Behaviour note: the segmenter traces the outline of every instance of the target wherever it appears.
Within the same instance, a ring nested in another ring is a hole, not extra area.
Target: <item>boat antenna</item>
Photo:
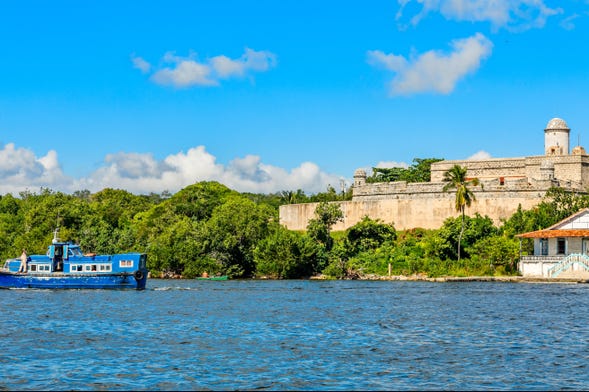
[[[61,241],[59,240],[58,235],[59,227],[56,227],[54,231],[54,235],[52,240],[52,244],[53,242],[54,244]]]
[[[57,215],[56,223],[56,227],[54,230],[54,235],[52,241],[54,244],[60,241],[58,237],[59,225],[59,212]]]

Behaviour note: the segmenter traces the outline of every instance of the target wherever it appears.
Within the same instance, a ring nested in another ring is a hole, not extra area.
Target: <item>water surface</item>
[[[517,389],[536,390],[589,389],[589,349],[589,284],[542,284],[483,282],[297,281],[200,281],[151,279],[145,291],[80,290],[0,290],[2,309],[0,313],[0,390],[392,390],[510,390]]]

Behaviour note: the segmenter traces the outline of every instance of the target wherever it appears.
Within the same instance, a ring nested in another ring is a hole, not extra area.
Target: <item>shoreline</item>
[[[322,275],[313,276],[302,280],[347,280],[370,281],[417,281],[441,283],[456,282],[494,282],[517,283],[554,283],[585,284],[589,284],[589,279],[585,278],[554,278],[534,277],[512,276],[469,276],[461,277],[453,276],[431,277],[419,274],[415,275],[403,275],[383,276],[369,274],[371,275],[363,275],[353,278],[339,279],[335,279]],[[177,276],[169,277],[153,277],[149,276],[149,279],[168,279],[191,280],[196,280],[196,278],[185,278]],[[257,277],[259,278],[239,279],[234,280],[289,280],[287,279],[273,279],[266,277]]]
[[[356,280],[407,281],[447,282],[496,282],[519,283],[566,283],[585,284],[589,283],[589,279],[583,278],[554,278],[534,277],[512,276],[472,276],[458,277],[454,276],[430,277],[423,275],[411,275],[407,276],[403,275],[386,276],[372,275],[367,275],[354,279],[342,279],[345,280]],[[310,277],[310,280],[328,280],[329,278],[322,276]]]

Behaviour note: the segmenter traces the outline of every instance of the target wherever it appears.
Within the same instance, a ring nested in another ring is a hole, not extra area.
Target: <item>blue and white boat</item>
[[[53,238],[46,255],[28,255],[25,272],[19,272],[22,263],[20,258],[8,259],[0,270],[0,288],[27,288],[62,289],[145,289],[148,271],[146,265],[147,255],[143,253],[132,253],[108,255],[83,254],[79,245],[69,242],[63,242],[58,239],[58,230],[56,229]]]

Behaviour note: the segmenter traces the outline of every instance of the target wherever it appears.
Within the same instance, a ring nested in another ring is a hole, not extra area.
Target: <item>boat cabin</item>
[[[53,241],[49,246],[45,255],[28,255],[27,272],[33,274],[61,273],[68,274],[102,274],[123,273],[134,274],[137,270],[146,271],[146,254],[133,253],[109,255],[84,254],[79,245],[71,242],[65,242],[58,240],[56,231]],[[21,263],[20,258],[6,260],[4,267],[12,272],[18,272]]]

